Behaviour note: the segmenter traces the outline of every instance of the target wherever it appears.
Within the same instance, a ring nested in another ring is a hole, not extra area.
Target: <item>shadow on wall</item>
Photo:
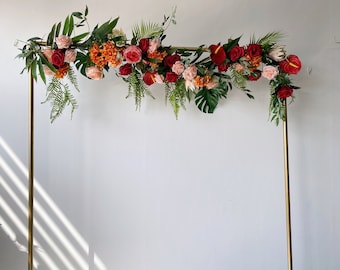
[[[91,252],[88,244],[85,240],[35,179],[34,222],[34,267],[37,269],[62,269],[77,270],[82,269],[107,270],[106,266],[96,254]],[[4,243],[8,248],[7,242],[11,241],[13,248],[9,249],[5,248],[9,256],[15,258],[16,263],[21,263],[23,257],[27,258],[27,207],[28,195],[27,186],[28,172],[26,168],[2,137],[0,135],[0,185],[1,189],[0,204],[1,244],[0,249],[3,257]],[[15,251],[20,252],[17,254],[10,254]],[[13,269],[13,265],[12,267],[5,269]]]

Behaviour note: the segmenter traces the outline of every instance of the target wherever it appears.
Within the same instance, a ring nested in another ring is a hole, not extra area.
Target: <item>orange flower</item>
[[[107,62],[100,49],[97,43],[94,43],[92,47],[90,48],[89,52],[90,58],[93,63],[99,67],[104,67],[107,63]]]
[[[251,58],[249,55],[247,55],[245,56],[250,65],[250,70],[256,70],[261,64],[262,60],[262,56],[256,56]]]
[[[57,69],[54,76],[57,78],[61,78],[60,79],[64,77],[67,73],[69,69],[69,65],[70,64],[66,63],[64,65]]]
[[[199,76],[198,75],[195,79],[195,83],[197,87],[203,87],[207,86],[211,79],[211,76],[207,75],[203,77]]]
[[[101,52],[103,57],[112,67],[116,67],[121,64],[122,60],[122,59],[120,56],[119,49],[116,48],[114,43],[112,42],[106,42],[105,44],[104,42],[102,49],[99,51]]]
[[[149,62],[149,63],[151,67],[157,67],[158,63],[161,63],[166,56],[167,56],[167,52],[163,51],[163,52],[156,51],[152,52],[148,51],[147,56],[148,58],[153,60],[153,62]]]

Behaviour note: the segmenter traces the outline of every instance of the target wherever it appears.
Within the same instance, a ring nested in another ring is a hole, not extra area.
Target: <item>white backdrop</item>
[[[151,88],[156,100],[145,98],[140,112],[135,111],[133,99],[125,99],[128,87],[111,72],[103,81],[95,82],[78,76],[81,91],[77,96],[79,107],[71,120],[68,110],[52,125],[49,121],[49,104],[41,104],[45,97],[45,86],[40,82],[35,86],[36,118],[35,132],[36,218],[35,236],[37,240],[35,255],[40,269],[194,270],[251,269],[287,269],[286,251],[282,130],[268,121],[269,88],[265,79],[250,85],[256,100],[252,101],[235,88],[212,115],[201,114],[192,103],[175,119],[170,105],[165,105],[162,88]],[[285,42],[288,52],[299,55],[304,66],[293,82],[303,88],[296,92],[296,101],[289,106],[289,132],[293,254],[294,269],[340,269],[340,200],[339,144],[340,127],[338,107],[340,79],[339,73],[340,47],[335,41],[340,40],[340,6],[335,0],[318,1],[302,0],[278,1],[260,0],[228,1],[216,0],[206,1],[188,0],[184,1],[146,0],[127,2],[102,0],[98,1],[24,1],[14,0],[0,2],[1,47],[0,150],[0,268],[6,270],[26,268],[26,254],[16,246],[26,245],[25,191],[26,187],[25,167],[27,163],[27,106],[28,74],[19,75],[24,63],[14,58],[19,51],[14,46],[14,40],[47,35],[53,23],[60,21],[73,11],[83,11],[87,3],[89,10],[89,22],[92,27],[111,18],[120,17],[118,25],[130,36],[131,27],[142,20],[159,22],[177,5],[177,25],[169,28],[165,42],[172,45],[195,46],[214,43],[242,35],[241,43],[246,44],[252,35],[259,37],[269,32],[279,30],[286,34]]]

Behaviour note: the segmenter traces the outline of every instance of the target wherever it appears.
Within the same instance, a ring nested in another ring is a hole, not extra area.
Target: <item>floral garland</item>
[[[239,44],[240,38],[230,39],[224,44],[219,43],[208,46],[190,47],[178,47],[161,45],[165,37],[165,31],[171,22],[175,24],[175,9],[171,16],[165,16],[162,24],[141,22],[132,29],[132,38],[129,42],[123,31],[116,29],[118,18],[108,21],[101,25],[96,25],[93,30],[71,37],[76,29],[83,26],[87,23],[88,8],[83,12],[74,12],[66,17],[65,21],[54,24],[48,36],[47,42],[37,37],[29,39],[20,50],[19,58],[24,58],[26,63],[24,70],[31,71],[35,81],[39,75],[44,83],[49,79],[46,96],[46,101],[50,102],[52,107],[50,117],[52,123],[61,114],[67,105],[71,105],[73,113],[78,103],[72,94],[68,81],[79,91],[74,69],[78,70],[83,75],[92,80],[101,80],[104,76],[104,72],[114,68],[116,74],[128,83],[128,96],[134,96],[137,109],[140,108],[142,98],[147,95],[151,96],[150,86],[154,84],[164,84],[166,99],[170,102],[177,118],[180,107],[185,109],[185,103],[193,99],[199,110],[205,113],[213,113],[221,98],[227,98],[228,91],[234,86],[239,87],[250,99],[254,98],[250,90],[246,86],[248,81],[255,81],[263,77],[269,80],[270,92],[270,120],[277,124],[285,118],[284,106],[287,98],[293,98],[294,90],[300,88],[292,85],[290,75],[299,73],[302,65],[300,59],[295,55],[287,54],[284,46],[277,44],[283,36],[277,32],[272,32],[259,39],[252,38],[248,45],[243,46]]]

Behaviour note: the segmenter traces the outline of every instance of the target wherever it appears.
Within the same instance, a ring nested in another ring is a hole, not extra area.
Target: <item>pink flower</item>
[[[172,71],[178,75],[181,75],[184,71],[185,68],[183,62],[179,61],[176,61],[172,67]]]
[[[211,81],[206,84],[206,88],[209,90],[212,89],[218,85],[218,82],[214,81]]]
[[[70,63],[75,61],[77,53],[76,50],[71,49],[67,49],[65,53],[65,60],[63,61]]]
[[[276,68],[278,67],[270,66],[266,66],[263,68],[262,75],[263,77],[269,80],[271,80],[275,78],[279,73],[278,69]]]
[[[154,75],[154,79],[156,83],[163,84],[164,82],[164,76],[161,75],[157,73]]]
[[[48,47],[44,49],[43,48],[42,53],[51,64],[52,62],[52,58],[53,50],[49,47]]]
[[[102,79],[103,75],[103,73],[102,69],[96,66],[92,66],[87,68],[86,69],[86,73],[87,77],[94,80],[98,80]]]
[[[43,68],[45,75],[49,76],[53,76],[55,74],[48,66],[44,65],[43,64]]]
[[[56,37],[56,42],[58,49],[65,49],[70,48],[68,47],[72,44],[72,40],[69,36],[63,35],[59,35],[61,36]]]
[[[134,45],[131,45],[124,50],[123,55],[127,62],[128,63],[130,64],[134,64],[140,62],[142,59],[142,50],[138,47]]]
[[[150,42],[149,40],[149,45],[148,52],[152,53],[156,51],[157,51],[157,50],[160,46],[161,42],[159,38],[156,38],[152,39]]]
[[[241,64],[237,63],[236,62],[233,66],[233,67],[235,70],[235,71],[239,72],[243,72],[244,70],[243,66]]]
[[[192,64],[190,65],[185,69],[183,73],[183,77],[186,81],[190,81],[194,80],[194,79],[197,75],[197,67],[194,65]]]

